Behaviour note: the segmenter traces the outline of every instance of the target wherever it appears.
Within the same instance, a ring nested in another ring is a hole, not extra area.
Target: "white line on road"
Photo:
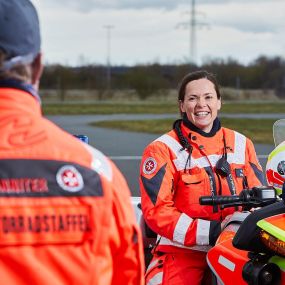
[[[258,158],[265,159],[266,158],[267,160],[268,155],[257,155]]]
[[[110,156],[110,159],[115,160],[141,160],[142,157],[140,156]],[[263,159],[267,158],[269,156],[267,155],[258,155],[257,154],[258,158]]]
[[[139,156],[110,156],[109,158],[113,160],[139,160],[143,157]]]

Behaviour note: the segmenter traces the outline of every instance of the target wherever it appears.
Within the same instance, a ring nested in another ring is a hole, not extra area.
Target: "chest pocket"
[[[201,183],[203,179],[203,175],[199,174],[191,174],[193,175],[186,173],[185,173],[181,175],[181,178],[185,185],[198,184],[200,184]]]
[[[190,205],[199,205],[199,197],[205,195],[209,195],[209,178],[205,170],[198,168],[194,168],[188,173],[181,172],[180,179],[179,184],[178,182],[177,196],[176,198],[180,205],[187,209]]]

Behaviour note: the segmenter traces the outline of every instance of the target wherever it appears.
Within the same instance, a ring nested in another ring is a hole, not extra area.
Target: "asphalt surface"
[[[162,114],[158,115],[143,114],[133,115],[118,114],[116,115],[94,115],[74,116],[70,115],[50,116],[46,117],[71,134],[83,134],[88,136],[90,145],[94,146],[112,159],[125,176],[131,190],[133,196],[139,196],[139,185],[138,181],[140,160],[144,148],[152,141],[158,137],[157,135],[134,132],[120,131],[94,127],[89,126],[88,123],[97,121],[116,120],[137,120],[167,118],[177,118],[177,115]],[[265,168],[267,156],[275,147],[272,145],[257,144],[255,146],[261,165]],[[285,116],[283,114],[222,114],[223,117],[260,118],[272,118],[279,119]]]

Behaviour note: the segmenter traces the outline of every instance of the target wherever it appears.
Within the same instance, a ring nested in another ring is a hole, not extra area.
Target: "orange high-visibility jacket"
[[[142,208],[145,220],[149,227],[158,234],[158,245],[157,250],[166,252],[181,251],[192,249],[207,251],[210,245],[214,243],[221,230],[221,222],[225,217],[233,212],[234,208],[227,208],[223,210],[210,206],[200,206],[199,201],[199,196],[220,195],[228,195],[239,194],[246,184],[250,187],[263,185],[263,176],[262,169],[257,159],[253,143],[242,134],[226,128],[221,128],[212,136],[205,136],[186,127],[183,122],[181,126],[183,135],[187,138],[192,147],[192,153],[189,158],[189,152],[182,147],[174,130],[160,137],[147,146],[143,154],[140,173],[140,186],[142,198]],[[217,176],[216,169],[216,163],[223,156],[225,145],[227,150],[227,160],[231,168],[231,173],[227,177]]]
[[[114,164],[100,152],[70,135],[42,117],[40,106],[33,96],[21,90],[9,88],[0,88],[0,255],[0,268],[1,284],[17,285],[36,284],[68,285],[75,284],[93,285],[122,284],[143,284],[144,273],[142,239],[130,201],[130,193],[124,178]]]

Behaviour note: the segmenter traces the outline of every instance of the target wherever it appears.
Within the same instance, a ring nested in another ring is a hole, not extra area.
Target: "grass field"
[[[43,113],[46,115],[76,115],[99,114],[172,114],[176,114],[179,116],[177,104],[162,102],[130,102],[119,103],[109,101],[111,102],[101,102],[94,104],[91,103],[87,104],[80,103],[64,104],[51,104],[43,105]],[[252,139],[254,143],[273,144],[272,133],[272,126],[275,120],[273,119],[262,119],[262,121],[257,119],[233,119],[223,118],[222,121],[223,126],[234,129],[242,133]],[[94,126],[141,132],[161,134],[166,132],[172,128],[173,119],[166,119],[162,120],[128,121],[97,122],[92,124]],[[223,113],[252,113],[256,114],[261,113],[285,113],[285,102],[281,101],[275,102],[261,102],[257,103],[243,102],[234,102],[224,102],[221,111]]]
[[[43,113],[46,115],[57,115],[72,114],[76,115],[93,114],[140,114],[144,113],[149,114],[158,114],[169,113],[178,114],[178,108],[176,104],[170,103],[159,102],[153,103],[147,102],[125,103],[104,102],[95,104],[91,103],[87,104],[78,103],[66,104],[68,103],[60,104],[43,104]],[[223,113],[284,113],[285,107],[285,102],[282,101],[274,103],[261,103],[250,103],[228,102],[223,103],[222,110]]]
[[[253,142],[256,143],[273,144],[272,131],[272,126],[276,119],[263,119],[261,124],[261,120],[255,119],[234,119],[222,118],[221,121],[223,126],[233,129],[239,132],[252,139]],[[140,121],[142,120],[132,121],[108,121],[92,123],[93,126],[131,131],[151,133],[162,134],[172,129],[173,119],[162,119],[160,120],[148,120]]]

